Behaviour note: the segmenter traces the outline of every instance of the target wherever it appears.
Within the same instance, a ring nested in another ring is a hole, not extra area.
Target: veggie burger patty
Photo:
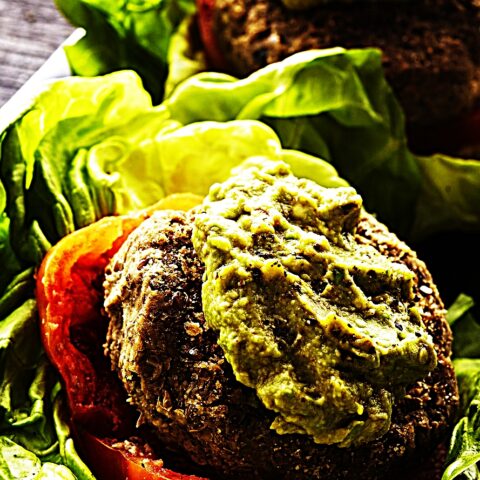
[[[218,334],[206,324],[202,306],[202,278],[205,269],[192,244],[192,231],[196,213],[172,211],[157,212],[132,233],[107,268],[105,284],[105,310],[110,319],[106,351],[132,402],[140,413],[139,421],[153,426],[162,442],[172,449],[184,452],[199,465],[205,466],[222,478],[291,478],[366,479],[383,478],[391,469],[419,459],[446,438],[458,403],[456,382],[451,361],[451,333],[445,318],[444,307],[425,264],[419,260],[413,251],[373,217],[362,210],[354,238],[357,245],[369,245],[392,261],[405,266],[413,273],[413,302],[421,314],[421,322],[433,341],[437,362],[435,368],[420,380],[411,383],[393,406],[390,428],[384,435],[366,444],[345,448],[315,443],[310,436],[295,433],[280,435],[271,428],[277,415],[261,403],[254,390],[237,381],[223,350],[218,344]]]

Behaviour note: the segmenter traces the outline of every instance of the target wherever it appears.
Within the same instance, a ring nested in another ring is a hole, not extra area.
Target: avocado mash
[[[206,322],[219,333],[219,342],[238,380],[245,385],[254,388],[265,407],[279,413],[271,425],[279,434],[296,433],[311,435],[316,443],[338,445],[342,447],[363,444],[379,437],[388,430],[395,396],[401,395],[403,388],[424,375],[436,366],[436,356],[432,341],[422,325],[419,313],[412,303],[412,283],[415,276],[406,266],[392,262],[372,247],[356,241],[354,234],[362,209],[362,200],[353,188],[323,188],[309,180],[296,178],[285,163],[259,158],[250,160],[234,171],[232,177],[223,183],[212,186],[208,196],[197,212],[193,234],[194,247],[205,266],[202,300]]]

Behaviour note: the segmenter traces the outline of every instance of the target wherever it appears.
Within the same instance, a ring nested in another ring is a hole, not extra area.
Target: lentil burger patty
[[[289,10],[278,0],[213,0],[212,33],[204,33],[205,38],[213,34],[226,63],[223,68],[238,76],[245,76],[268,64],[279,61],[294,53],[309,49],[341,46],[348,48],[379,47],[382,51],[385,73],[406,113],[407,122],[414,126],[431,125],[463,115],[473,110],[480,97],[480,2],[476,0],[425,0],[389,2],[332,2],[302,11]],[[202,2],[211,0],[198,0],[202,12]]]
[[[414,288],[415,302],[422,312],[422,319],[435,344],[439,364],[427,377],[409,387],[406,396],[394,406],[392,424],[387,434],[378,440],[358,448],[341,448],[316,444],[305,435],[279,435],[269,428],[276,414],[266,409],[257,398],[255,391],[237,382],[216,341],[218,335],[206,325],[202,311],[201,294],[203,267],[191,243],[193,218],[191,213],[165,211],[157,213],[132,233],[107,268],[105,284],[105,310],[110,319],[106,351],[132,402],[141,413],[139,421],[152,425],[162,442],[170,448],[186,452],[196,464],[210,466],[215,477],[230,478],[341,479],[345,478],[370,479],[385,477],[388,470],[431,451],[447,434],[458,403],[456,383],[450,358],[451,336],[442,302],[425,266],[410,249],[370,215],[364,213],[357,231],[356,240],[373,246],[393,260],[407,265],[416,275]]]

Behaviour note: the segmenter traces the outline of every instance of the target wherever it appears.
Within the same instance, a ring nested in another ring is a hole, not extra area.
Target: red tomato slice
[[[198,15],[198,22],[200,34],[209,66],[218,71],[224,71],[227,67],[225,58],[218,44],[216,33],[214,30],[214,10],[215,0],[196,0]]]
[[[48,356],[61,375],[66,392],[73,428],[87,463],[99,477],[105,479],[156,480],[198,479],[198,477],[179,474],[165,468],[161,459],[155,459],[147,445],[141,442],[131,443],[122,441],[133,435],[138,435],[135,425],[137,414],[126,402],[126,396],[117,377],[112,373],[102,350],[108,323],[101,311],[103,300],[102,286],[103,272],[110,259],[134,229],[157,209],[175,207],[186,210],[198,202],[198,198],[191,196],[179,196],[160,203],[150,209],[134,215],[115,217],[107,217],[62,239],[44,258],[37,275],[37,300],[41,324],[41,335]]]

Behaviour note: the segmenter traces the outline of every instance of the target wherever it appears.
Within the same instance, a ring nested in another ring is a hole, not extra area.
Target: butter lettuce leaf
[[[42,464],[41,460],[32,452],[15,443],[7,437],[0,436],[0,474],[2,479],[11,479],[38,480],[48,478],[55,480],[76,480],[75,476],[69,469],[62,465],[58,465],[48,462]]]
[[[326,159],[362,194],[367,208],[375,213],[391,228],[405,238],[415,240],[439,231],[457,229],[480,231],[480,162],[443,156],[419,157],[412,154],[407,147],[403,113],[383,75],[380,51],[373,49],[349,50],[336,48],[327,50],[314,50],[294,55],[281,62],[266,67],[243,79],[212,72],[199,73],[187,79],[173,91],[165,102],[174,117],[183,123],[205,120],[260,119],[272,127],[280,138],[284,147],[296,149]]]
[[[39,96],[34,105],[16,122],[6,130],[1,145],[0,179],[5,187],[5,211],[9,221],[9,242],[17,258],[24,266],[38,264],[48,248],[66,234],[91,223],[108,214],[118,214],[141,208],[174,191],[191,191],[195,193],[206,193],[210,184],[217,179],[223,180],[234,165],[251,155],[280,155],[282,148],[279,139],[270,128],[256,122],[192,125],[180,129],[181,123],[165,105],[153,107],[151,99],[134,72],[124,71],[97,78],[71,78],[59,81]],[[313,165],[321,165],[325,162],[304,156]],[[319,170],[312,169],[321,181]]]
[[[32,107],[6,130],[1,143],[0,180],[4,186],[6,225],[9,231],[8,244],[22,266],[37,265],[48,249],[62,237],[107,215],[124,213],[150,205],[169,193],[188,191],[205,195],[212,182],[225,179],[233,166],[253,155],[282,156],[283,150],[277,135],[267,126],[258,122],[194,123],[184,126],[164,104],[154,107],[138,76],[132,71],[121,71],[103,77],[87,78],[74,77],[55,82],[39,96]],[[325,162],[305,155],[291,153],[291,157],[306,176],[314,175],[320,183],[326,169]],[[338,177],[332,168],[327,175]]]
[[[85,76],[101,75],[126,68],[134,70],[140,74],[147,90],[151,93],[156,104],[163,99],[164,85],[168,72],[168,52],[170,40],[183,18],[194,11],[195,0],[56,0],[57,6],[73,25],[85,28],[87,34],[81,40],[65,49],[73,74]]]
[[[480,161],[450,157],[445,155],[438,154],[428,157],[415,157],[421,172],[421,190],[417,204],[417,213],[414,231],[419,233],[424,232],[430,233],[445,230],[453,231],[466,229],[480,232]]]
[[[437,232],[459,230],[480,231],[480,162],[437,155],[426,157],[415,156],[408,150],[402,111],[383,75],[380,51],[372,49],[351,50],[335,49],[302,52],[276,64],[264,68],[245,79],[236,79],[226,75],[210,72],[191,77],[205,70],[205,58],[188,27],[195,10],[194,0],[57,0],[58,5],[72,23],[87,28],[86,38],[66,49],[74,73],[82,75],[95,75],[121,68],[131,68],[137,71],[156,102],[161,101],[165,89],[169,97],[168,102],[173,118],[185,124],[203,120],[224,121],[239,119],[260,119],[274,128],[285,148],[297,149],[328,160],[363,195],[368,209],[378,214],[379,218],[408,241],[417,240]]]
[[[64,418],[65,414],[60,386],[55,374],[44,353],[39,336],[36,303],[34,296],[34,272],[31,268],[22,272],[9,284],[0,300],[0,477],[6,479],[39,479],[43,478],[62,479],[78,479],[93,480],[94,477],[73,448],[67,449],[63,447],[73,441]]]
[[[448,309],[446,317],[448,322],[452,327],[458,320],[462,319],[469,310],[473,307],[475,303],[472,297],[462,293],[456,299],[452,305]]]
[[[472,297],[461,293],[449,309],[447,316],[451,326],[454,338],[453,345],[453,353],[456,358],[471,358],[473,359],[480,358],[480,323],[478,323],[474,310],[475,303]]]
[[[89,79],[71,78],[55,83],[38,97],[34,104],[22,117],[7,128],[0,145],[1,156],[0,177],[6,191],[6,202],[5,213],[9,220],[9,244],[15,253],[16,259],[24,265],[38,264],[49,247],[61,237],[109,213],[116,213],[116,196],[112,192],[120,181],[113,165],[108,163],[101,169],[94,165],[89,168],[84,161],[84,151],[104,138],[121,137],[128,129],[130,140],[136,141],[135,127],[147,129],[150,136],[154,136],[160,126],[165,124],[165,113],[153,111],[151,98],[144,89],[138,76],[132,72],[119,72],[108,76]],[[155,116],[158,121],[149,122],[147,117]],[[140,114],[144,116],[142,120],[134,120]]]
[[[480,359],[475,359],[464,358],[455,360],[454,365],[458,380],[461,399],[464,414],[455,427],[451,438],[450,447],[446,463],[446,467],[441,480],[452,480],[456,478],[473,479],[479,479],[478,461],[480,463]]]
[[[2,267],[3,272],[0,276],[0,295],[2,295],[8,283],[13,277],[13,276],[19,272],[21,268],[12,248],[10,242],[10,220],[4,211],[0,210],[0,264]]]
[[[229,176],[232,169],[248,158],[255,156],[283,160],[290,164],[296,175],[316,179],[319,184],[327,186],[343,186],[347,184],[345,180],[341,179],[334,168],[325,161],[299,152],[284,150],[274,131],[266,125],[256,121],[240,120],[228,122],[203,122],[193,123],[164,134],[158,137],[155,144],[156,150],[152,155],[156,158],[157,173],[153,172],[147,179],[157,183],[165,195],[181,192],[190,192],[205,196],[213,183],[223,181]]]
[[[478,468],[478,462],[480,462],[480,351],[479,344],[480,326],[475,317],[473,299],[467,295],[461,293],[446,313],[454,334],[453,349],[455,355],[454,366],[458,382],[462,415],[453,431],[446,463],[446,467],[441,480],[452,480],[456,478],[470,480],[480,480],[480,472]]]

